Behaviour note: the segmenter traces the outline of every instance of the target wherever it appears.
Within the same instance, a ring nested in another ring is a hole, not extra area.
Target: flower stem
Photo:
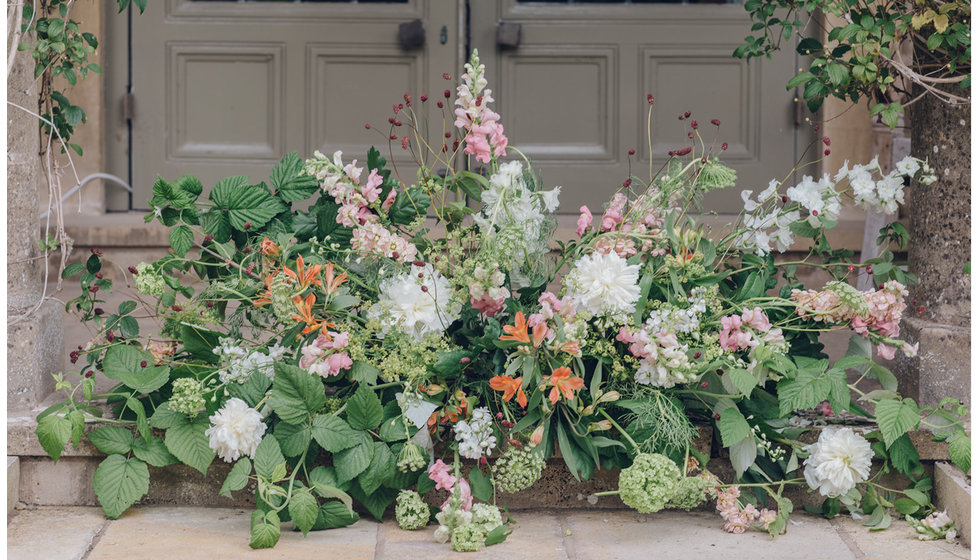
[[[599,411],[605,418],[611,422],[611,423],[633,447],[638,454],[641,451],[638,445],[620,425],[603,409],[599,409]]]

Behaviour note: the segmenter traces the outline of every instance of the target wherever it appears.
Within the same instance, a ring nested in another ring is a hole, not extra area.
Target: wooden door
[[[186,173],[199,176],[207,188],[224,176],[246,174],[255,182],[266,180],[274,163],[294,149],[305,159],[317,149],[328,155],[342,149],[346,158],[364,159],[371,144],[387,152],[387,139],[364,129],[365,122],[386,126],[394,103],[402,102],[403,92],[414,96],[446,89],[441,73],[453,70],[461,57],[459,0],[398,0],[367,2],[306,2],[183,0],[153,0],[142,15],[131,15],[130,79],[132,113],[127,137],[127,115],[112,114],[107,160],[116,173],[126,176],[130,165],[134,193],[131,205],[123,192],[109,198],[110,209],[145,209],[157,174],[169,180]],[[399,38],[399,24],[420,19],[426,32],[423,46],[405,46]],[[120,71],[109,82],[109,104],[116,104],[127,89]],[[108,31],[116,43],[126,36],[125,18],[117,17]],[[119,54],[113,57],[115,69],[126,68]],[[396,149],[396,159],[408,160]],[[439,114],[431,102],[432,118]]]
[[[690,119],[679,121],[678,116],[690,110],[706,143],[729,143],[722,159],[739,172],[739,188],[763,189],[773,177],[782,177],[791,169],[801,148],[794,122],[794,98],[784,85],[794,74],[795,57],[791,49],[776,54],[773,61],[732,59],[732,51],[742,42],[750,22],[739,4],[684,4],[614,1],[597,2],[498,0],[471,1],[470,30],[473,46],[479,49],[507,136],[529,157],[543,176],[545,188],[562,184],[561,213],[576,213],[582,203],[597,211],[629,175],[627,152],[635,148],[631,174],[644,178],[648,176],[647,93],[655,97],[651,132],[654,171],[662,165],[669,151],[689,145]],[[705,209],[731,214],[742,208],[737,189],[729,189],[706,196]],[[516,47],[497,45],[499,23],[520,24],[520,40]],[[709,120],[718,118],[722,124],[717,134]]]

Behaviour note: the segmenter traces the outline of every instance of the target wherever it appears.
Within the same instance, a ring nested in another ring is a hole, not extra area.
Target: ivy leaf
[[[212,190],[209,198],[215,203],[216,207],[222,210],[226,213],[229,225],[239,231],[245,231],[245,223],[251,223],[251,227],[260,228],[279,213],[287,210],[286,206],[271,194],[264,185],[249,185],[247,176],[235,176],[220,180]]]
[[[139,459],[133,458],[128,459],[118,454],[113,454],[101,462],[93,477],[93,488],[106,516],[110,519],[116,519],[127,509],[139,499],[147,493],[149,485],[149,472],[145,463]]]
[[[299,489],[294,488],[293,492],[288,504],[288,510],[291,518],[297,527],[306,535],[314,525],[318,516],[318,505],[316,499],[307,488]]]
[[[270,510],[268,511],[258,510],[252,513],[251,520],[251,529],[250,533],[251,537],[249,546],[254,549],[271,548],[278,542],[281,533],[280,522],[279,518],[275,511]]]
[[[171,454],[167,449],[164,442],[160,439],[154,437],[146,438],[142,437],[134,440],[132,447],[133,453],[136,457],[153,466],[158,467],[165,467],[177,463],[178,459]]]
[[[729,447],[745,439],[751,432],[751,427],[737,407],[731,406],[723,411],[720,418],[717,422],[724,446]]]
[[[170,230],[169,237],[170,244],[177,256],[182,258],[193,246],[193,233],[189,226],[182,224]]]
[[[336,453],[350,448],[359,443],[359,432],[353,429],[342,419],[334,415],[319,415],[313,420],[312,436],[323,449],[331,453]]]
[[[918,426],[920,420],[918,407],[913,400],[908,398],[903,401],[892,399],[879,401],[875,407],[875,418],[881,431],[886,447],[890,447],[895,440]]]
[[[131,431],[121,427],[115,426],[104,426],[88,432],[87,437],[99,450],[107,455],[118,454],[123,455],[129,452],[133,449],[134,437]]]
[[[244,489],[248,482],[248,477],[252,469],[252,464],[248,457],[242,457],[234,465],[225,480],[218,494],[232,499],[232,492],[238,491]]]
[[[289,202],[304,201],[317,191],[319,187],[315,178],[302,173],[302,163],[296,151],[288,153],[280,162],[275,165],[271,173],[270,182],[273,189],[281,199]]]
[[[197,416],[193,422],[183,421],[167,429],[165,435],[165,443],[167,450],[182,462],[194,468],[204,475],[217,454],[209,447],[209,439],[205,432],[209,425],[207,416]]]
[[[298,424],[308,422],[309,417],[325,405],[326,399],[323,385],[320,378],[298,367],[280,362],[275,362],[274,367],[275,375],[269,404],[282,421],[293,424]]]
[[[39,420],[35,432],[41,445],[53,461],[57,462],[65,446],[71,437],[72,433],[72,422],[66,418],[53,415],[49,415]]]
[[[351,398],[347,401],[347,415],[348,421],[351,427],[356,430],[373,430],[379,426],[383,418],[383,408],[380,400],[373,390],[367,386],[362,384]]]
[[[266,479],[271,480],[275,478],[276,471],[280,466],[285,464],[285,458],[282,453],[278,442],[272,434],[266,434],[257,447],[254,457],[254,465],[256,474]]]

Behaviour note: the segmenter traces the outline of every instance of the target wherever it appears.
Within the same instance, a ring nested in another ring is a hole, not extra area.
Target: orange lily
[[[332,327],[336,325],[325,321],[321,321],[314,317],[312,311],[313,304],[315,303],[315,294],[309,294],[305,300],[300,296],[296,296],[292,299],[300,314],[290,316],[297,321],[305,322],[308,326],[303,329],[302,334],[308,334],[319,328],[329,338],[327,327]]]
[[[574,340],[570,340],[561,345],[557,350],[565,352],[573,356],[581,356],[581,349],[578,341]]]
[[[334,267],[333,263],[328,263],[325,267],[326,288],[325,288],[328,295],[339,289],[339,286],[347,281],[347,275],[345,271],[338,276],[334,277]]]
[[[550,330],[543,321],[536,324],[532,329],[532,341],[535,348],[539,347],[547,336]]]
[[[312,285],[322,286],[322,282],[317,278],[323,265],[314,265],[307,269],[301,255],[297,257],[295,272],[288,268],[284,268],[284,272],[293,280],[297,283],[297,290],[301,292]]]
[[[531,342],[527,332],[527,323],[523,312],[518,311],[515,315],[515,326],[506,325],[502,327],[503,331],[508,334],[499,337],[499,340],[504,341],[511,341],[511,340],[527,344]]]
[[[567,400],[575,399],[574,390],[584,388],[584,379],[576,376],[573,377],[571,369],[567,367],[561,367],[554,370],[550,378],[550,383],[554,386],[549,394],[549,399],[553,405],[560,401],[560,396],[564,396]]]
[[[270,274],[266,276],[265,283],[265,287],[266,289],[263,295],[259,298],[253,301],[253,305],[256,307],[260,307],[271,303],[271,299],[272,295],[270,289],[269,289],[273,281],[275,274]]]
[[[513,378],[499,375],[490,379],[490,387],[495,390],[500,391],[504,391],[503,400],[508,403],[516,394],[518,402],[522,408],[526,408],[528,403],[526,395],[522,388],[522,383],[523,377]]]

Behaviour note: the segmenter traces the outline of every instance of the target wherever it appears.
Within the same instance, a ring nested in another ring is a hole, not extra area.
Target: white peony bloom
[[[394,328],[420,341],[428,334],[440,334],[457,318],[462,306],[453,300],[453,290],[448,280],[433,268],[431,264],[427,264],[423,267],[412,266],[411,272],[385,279],[381,282],[379,299],[371,311],[372,316],[391,321],[395,324],[385,326],[385,331]]]
[[[220,410],[210,417],[211,426],[204,433],[210,438],[209,445],[225,462],[233,462],[243,455],[253,458],[257,447],[266,431],[266,427],[259,412],[247,405],[243,400],[236,398],[230,398]]]
[[[640,294],[640,289],[638,284],[640,265],[627,265],[627,261],[611,250],[608,254],[595,253],[581,257],[565,277],[567,296],[580,308],[596,316],[608,316],[633,313]]]
[[[811,489],[818,489],[823,496],[836,497],[843,495],[859,483],[868,479],[873,453],[867,440],[848,428],[826,428],[821,433],[816,443],[809,445],[804,448],[811,454],[804,462],[804,475]]]

